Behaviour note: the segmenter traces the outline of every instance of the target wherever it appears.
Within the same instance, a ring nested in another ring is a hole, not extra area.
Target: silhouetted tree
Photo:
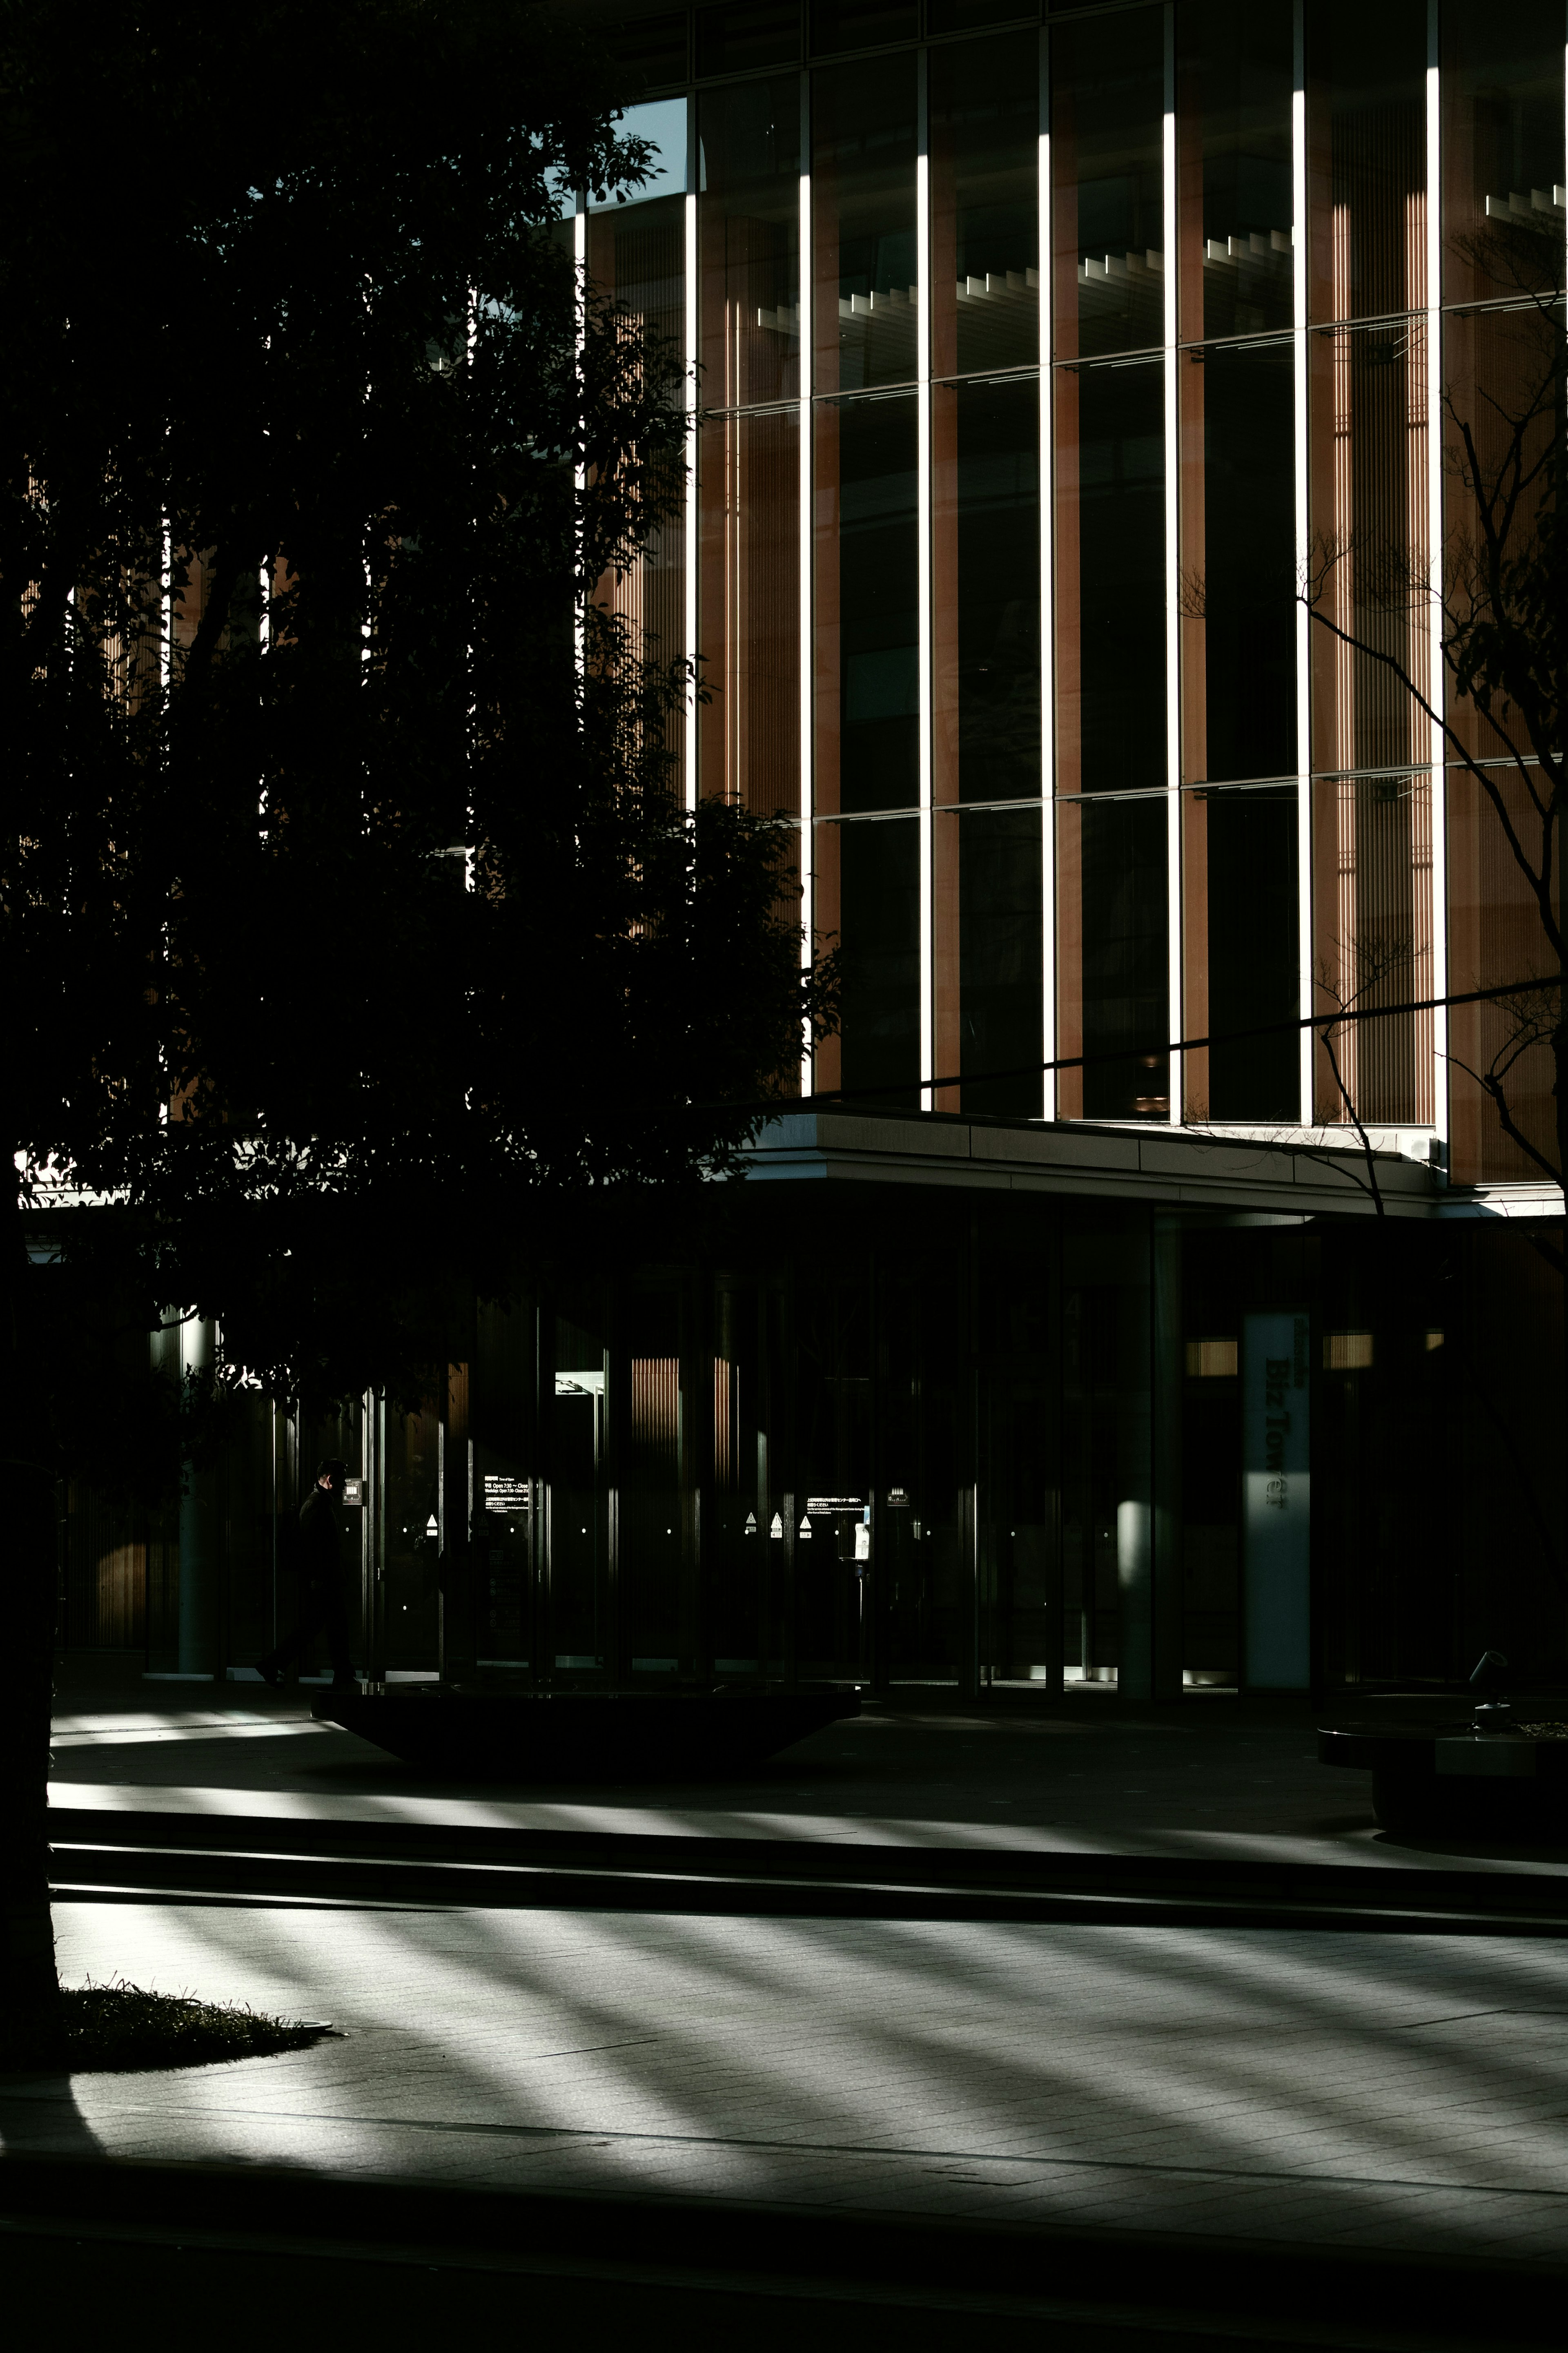
[[[0,1723],[5,1920],[0,1992],[9,2064],[47,2048],[55,1987],[44,1850],[57,1479],[69,1469],[155,1484],[247,1388],[310,1407],[375,1387],[412,1399],[446,1362],[445,1304],[457,1285],[502,1293],[520,1252],[548,1246],[577,1203],[652,1185],[678,1202],[731,1165],[765,1094],[828,1003],[823,971],[803,974],[781,831],[722,806],[687,810],[666,744],[690,678],[617,617],[603,585],[632,567],[679,483],[686,389],[672,354],[578,285],[558,220],[561,188],[635,186],[647,152],[614,132],[615,70],[579,9],[492,0],[278,0],[173,20],[100,1],[63,13],[35,0],[0,20],[5,180],[0,267],[8,363],[0,389],[1,723],[11,804],[1,911],[18,1208],[7,1281],[6,1405],[15,1494],[5,1601],[10,1691]],[[218,1319],[219,1356],[202,1389],[174,1394],[147,1371],[147,1333],[170,1308]]]

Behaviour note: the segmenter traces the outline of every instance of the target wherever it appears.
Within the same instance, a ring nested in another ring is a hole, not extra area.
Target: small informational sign
[[[1301,1690],[1310,1680],[1310,1320],[1304,1313],[1250,1314],[1244,1318],[1242,1345],[1245,1684],[1251,1689]]]
[[[488,1513],[507,1515],[526,1514],[531,1509],[531,1482],[525,1478],[500,1472],[486,1472],[483,1481],[484,1509]]]
[[[864,1509],[865,1499],[862,1495],[841,1496],[808,1497],[805,1509],[809,1514],[821,1515],[852,1512],[858,1514]]]
[[[345,1506],[362,1507],[364,1500],[364,1481],[359,1477],[345,1478],[342,1501]]]
[[[857,1562],[869,1562],[871,1553],[869,1526],[862,1524],[856,1527],[854,1556]]]

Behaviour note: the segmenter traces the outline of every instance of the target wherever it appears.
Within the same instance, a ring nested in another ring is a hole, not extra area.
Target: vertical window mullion
[[[1428,699],[1437,718],[1429,723],[1432,960],[1430,995],[1441,998],[1448,988],[1447,861],[1445,744],[1440,721],[1445,697],[1442,633],[1443,547],[1443,457],[1441,265],[1440,29],[1438,0],[1428,0],[1427,64],[1426,80],[1426,184],[1425,216],[1426,470],[1428,606]],[[1446,1167],[1450,1130],[1447,1010],[1440,1003],[1432,1011],[1432,1113],[1440,1164]]]
[[[1042,849],[1042,1056],[1047,1062],[1057,1057],[1057,864],[1054,562],[1054,380],[1051,373],[1055,272],[1051,215],[1050,98],[1047,32],[1042,27],[1040,38],[1038,170],[1039,261],[1039,346],[1040,620]],[[1054,1120],[1058,1111],[1058,1073],[1044,1071],[1040,1115]]]
[[[1295,558],[1299,581],[1304,576],[1310,556],[1308,366],[1307,332],[1309,275],[1306,121],[1305,0],[1295,0],[1292,106],[1294,439],[1295,447]],[[1304,602],[1296,606],[1299,987],[1302,1014],[1313,1010],[1315,998],[1312,966],[1313,919],[1313,797],[1311,746],[1310,617]],[[1300,1113],[1302,1126],[1311,1126],[1314,1113],[1314,1032],[1304,1029],[1300,1042]]]
[[[936,1076],[932,1056],[934,1036],[932,778],[932,642],[931,326],[932,308],[930,166],[929,52],[922,47],[918,56],[916,189],[918,601],[920,878],[920,964],[919,1067],[922,1080]],[[934,1109],[933,1091],[922,1085],[921,1108]]]
[[[800,356],[798,460],[800,765],[800,870],[803,969],[809,972],[815,951],[816,840],[814,788],[814,744],[815,740],[813,610],[813,383],[815,262],[812,217],[810,77],[804,69],[800,77],[800,177],[798,332]],[[814,1054],[805,1041],[802,1059],[801,1087],[808,1094],[814,1086]]]
[[[1164,103],[1163,131],[1163,298],[1165,549],[1165,637],[1166,830],[1168,935],[1167,1038],[1182,1036],[1183,979],[1180,651],[1177,373],[1177,213],[1175,90],[1175,11],[1169,0],[1164,9]],[[1168,1081],[1170,1120],[1180,1125],[1184,1116],[1184,1056],[1173,1056]]]
[[[687,104],[687,154],[683,229],[685,288],[683,348],[686,414],[685,454],[686,481],[683,514],[684,549],[684,649],[687,663],[692,663],[699,646],[699,406],[696,368],[699,355],[698,153],[698,111],[694,96]],[[684,713],[685,800],[688,810],[695,810],[698,797],[698,704],[695,670],[689,674]]]

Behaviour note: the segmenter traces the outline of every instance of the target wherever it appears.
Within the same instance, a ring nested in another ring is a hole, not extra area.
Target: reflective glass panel
[[[917,0],[810,0],[811,47],[816,55],[915,39],[920,30]]]
[[[1291,101],[1294,73],[1291,0],[1189,0],[1178,12],[1177,155],[1180,224],[1180,334],[1185,342],[1289,328],[1293,321]]]
[[[812,75],[812,218],[816,390],[826,392],[912,381],[916,373],[917,269],[915,200],[916,131],[916,66],[912,53],[821,70]]]
[[[937,819],[933,851],[936,1061],[942,1075],[963,1073],[962,1086],[939,1090],[937,1109],[1037,1118],[1042,1102],[1043,1028],[1042,811],[1037,807],[942,812]]]
[[[1065,794],[1156,787],[1166,782],[1163,372],[1158,361],[1144,365],[1055,370],[1058,789]]]
[[[827,1251],[813,1252],[796,1289],[796,1374],[797,1493],[793,1499],[794,1637],[798,1674],[808,1681],[860,1672],[870,1631],[867,1603],[871,1566],[868,1511],[872,1504],[874,1363],[869,1253],[845,1250],[837,1262]]]
[[[920,1066],[920,831],[917,818],[818,822],[815,831],[816,928],[838,947],[841,984],[840,1036],[826,1042],[817,1055],[816,1083],[823,1088],[895,1088],[876,1097],[881,1109],[918,1105]]]
[[[1427,415],[1426,327],[1416,321],[1317,332],[1309,337],[1310,487],[1315,608],[1311,644],[1316,1008],[1373,1006],[1432,993],[1431,810],[1426,726],[1411,691],[1430,660],[1426,518]],[[1321,1052],[1317,1103],[1321,1119],[1348,1119],[1352,1103],[1364,1120],[1421,1124],[1433,1117],[1431,1014],[1424,1013],[1348,1026],[1337,1048],[1340,1077]]]
[[[881,1483],[874,1493],[871,1534],[873,1590],[880,1599],[879,1634],[890,1683],[956,1681],[970,1645],[963,1603],[971,1588],[964,1558],[963,1415],[971,1410],[961,1258],[936,1220],[921,1220],[916,1229],[895,1233],[877,1256],[879,1419],[878,1469]]]
[[[700,791],[764,814],[800,812],[799,421],[795,412],[711,418],[700,436],[700,640],[707,700],[698,706]]]
[[[934,387],[931,395],[934,761],[933,797],[939,801],[1038,797],[1041,791],[1038,384],[1026,381]]]
[[[587,269],[591,285],[679,359],[685,335],[685,199],[678,195],[590,214],[587,227]],[[656,525],[637,562],[624,577],[607,576],[600,586],[600,599],[626,619],[636,649],[648,660],[667,667],[686,654],[686,539],[682,519],[677,514]],[[683,789],[685,730],[678,707],[668,714],[666,730],[670,788],[678,794]]]
[[[1187,944],[1185,1035],[1218,1035],[1300,1018],[1298,862],[1298,787],[1294,786],[1210,790],[1184,799],[1184,905]],[[1196,1121],[1296,1120],[1300,1113],[1299,1038],[1292,1030],[1274,1036],[1241,1038],[1184,1056],[1187,1117]]]
[[[1164,340],[1163,108],[1164,102],[1163,10],[1150,8],[1054,27],[1050,46],[1056,353],[1067,359],[1158,345]]]
[[[1089,1058],[1081,1072],[1064,1072],[1058,1085],[1063,1116],[1169,1119],[1168,1014],[1166,808],[1163,796],[1145,799],[1087,801],[1062,807],[1058,813],[1059,1050]]]
[[[963,32],[1038,16],[1038,5],[1031,6],[1026,0],[926,0],[926,27],[931,36]]]
[[[606,1471],[606,1361],[597,1302],[574,1303],[574,1314],[552,1316],[553,1377],[544,1398],[548,1452],[548,1611],[545,1662],[555,1677],[568,1683],[609,1670],[611,1624],[606,1587],[609,1535]]]
[[[698,9],[696,19],[696,72],[700,76],[745,71],[794,60],[800,55],[801,13],[799,0],[724,0],[724,4]]]
[[[1503,12],[1487,0],[1446,0],[1441,12],[1442,44],[1443,298],[1451,303],[1491,299],[1562,285],[1564,259],[1564,11],[1556,0],[1521,0]]]
[[[700,190],[699,204],[701,394],[705,406],[730,407],[794,397],[799,393],[799,247],[800,102],[798,77],[791,74],[742,83],[703,93],[699,103]]]
[[[1289,343],[1238,344],[1186,353],[1179,364],[1182,443],[1182,607],[1184,776],[1192,781],[1247,780],[1246,791],[1190,793],[1184,798],[1184,1034],[1209,1035],[1299,1017],[1296,786],[1258,791],[1257,779],[1293,775],[1296,764],[1293,360]],[[1284,1034],[1198,1051],[1184,1060],[1188,1115],[1196,1119],[1293,1118],[1299,1114],[1298,1039]]]
[[[920,755],[919,565],[916,404],[912,397],[819,404],[815,414],[815,511],[816,805],[819,813],[913,807],[918,800]]]
[[[1443,468],[1445,552],[1450,580],[1487,576],[1480,562],[1484,519],[1506,522],[1504,543],[1510,562],[1529,561],[1552,512],[1552,481],[1545,462],[1558,429],[1563,311],[1532,303],[1451,313],[1444,318],[1445,446]],[[1519,706],[1500,700],[1488,716],[1457,691],[1450,673],[1447,715],[1456,738],[1447,775],[1449,987],[1458,993],[1501,984],[1552,966],[1534,892],[1509,844],[1507,817],[1538,874],[1542,853],[1540,822],[1529,798],[1542,772],[1515,765],[1514,749],[1537,756]],[[1458,1182],[1515,1181],[1542,1174],[1522,1144],[1501,1129],[1497,1103],[1483,1093],[1477,1074],[1501,1073],[1509,1117],[1530,1143],[1550,1158],[1555,1154],[1552,1052],[1546,1039],[1515,1054],[1520,1034],[1513,1007],[1495,1003],[1453,1008],[1450,1013],[1450,1176]],[[1458,764],[1459,747],[1482,765],[1485,785]],[[1508,501],[1517,466],[1520,495]]]
[[[1283,343],[1222,346],[1184,354],[1177,366],[1180,400],[1184,776],[1192,781],[1256,779],[1293,774],[1296,770],[1294,367],[1291,345]]]
[[[1426,301],[1425,83],[1427,37],[1426,0],[1383,0],[1373,9],[1363,0],[1307,0],[1308,153],[1310,315],[1315,319],[1375,318],[1421,307]]]
[[[690,1400],[683,1398],[680,1303],[674,1292],[634,1292],[624,1301],[624,1343],[630,1356],[618,1450],[616,1535],[621,1614],[617,1641],[626,1670],[637,1683],[674,1678],[690,1656],[692,1637],[687,1609],[689,1581],[682,1571],[692,1547],[695,1516],[683,1457],[682,1438],[690,1419]]]
[[[932,315],[932,371],[939,375],[1033,364],[1038,357],[1039,316],[1037,34],[1029,32],[931,49],[930,61]]]

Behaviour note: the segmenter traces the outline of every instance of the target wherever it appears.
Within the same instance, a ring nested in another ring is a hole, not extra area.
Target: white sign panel
[[[1242,1350],[1245,1685],[1254,1689],[1301,1690],[1310,1681],[1310,1319],[1303,1312],[1246,1315]]]

